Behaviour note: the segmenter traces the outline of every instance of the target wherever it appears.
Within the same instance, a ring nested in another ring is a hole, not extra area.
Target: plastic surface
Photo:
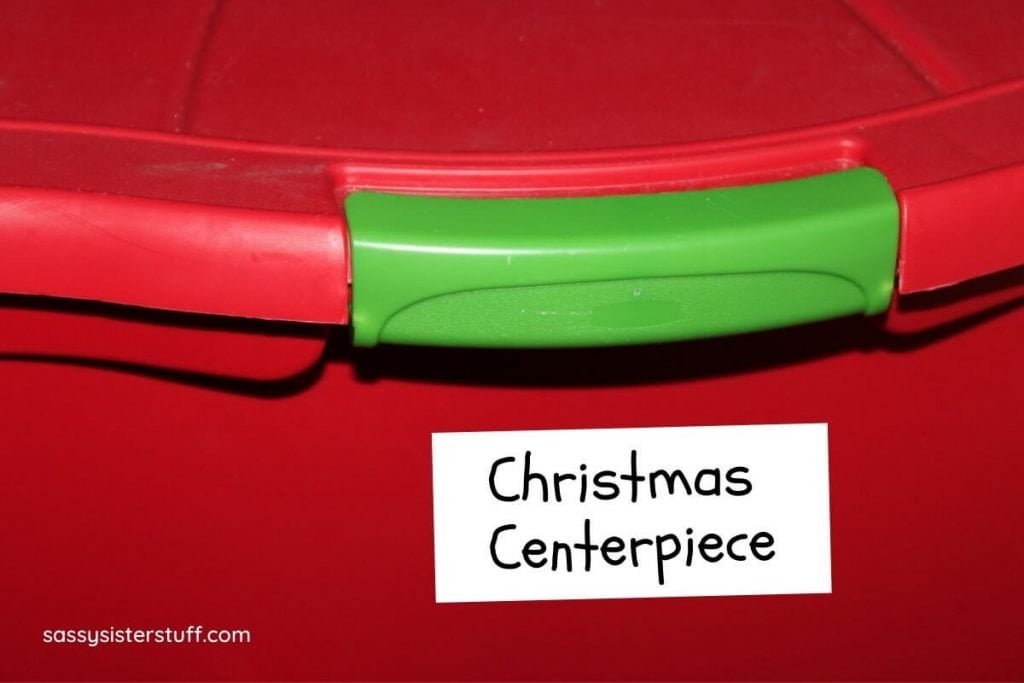
[[[1024,209],[1006,183],[1024,167],[1024,59],[1019,44],[1024,18],[1014,0],[991,0],[982,11],[964,4],[920,0],[774,3],[592,2],[441,3],[425,16],[403,3],[285,3],[188,0],[166,7],[111,0],[81,4],[58,0],[5,3],[8,32],[0,50],[0,185],[173,202],[194,212],[179,227],[165,211],[121,225],[121,201],[104,204],[121,235],[225,270],[167,287],[190,273],[185,261],[153,267],[155,253],[113,246],[84,222],[38,223],[77,251],[59,272],[17,279],[0,292],[53,292],[59,296],[199,314],[341,322],[349,263],[338,248],[311,255],[306,223],[339,221],[346,195],[360,190],[469,196],[567,196],[661,192],[769,182],[869,165],[886,175],[901,205],[900,294],[937,289],[1024,263]],[[266,258],[255,263],[244,222],[227,231],[194,229],[224,220],[220,210],[269,213],[254,221],[254,237],[276,253],[308,261],[309,271]],[[62,258],[52,239],[7,242],[0,232],[0,250],[19,262],[46,264]],[[185,367],[190,362],[172,346],[151,349],[150,362]],[[301,286],[327,265],[333,272],[325,291],[314,295]],[[73,338],[60,334],[43,345],[58,355],[77,356]],[[86,264],[109,262],[115,252],[122,278]],[[294,215],[295,223],[276,221],[277,211]],[[49,45],[46,60],[34,53],[36,45]]]
[[[901,288],[908,292],[933,290],[977,277],[979,273],[992,274],[1021,265],[1021,257],[1024,252],[1024,164],[1009,166],[972,176],[907,190],[901,194],[903,256],[900,263]]]
[[[3,246],[0,250],[0,292],[91,300],[168,310],[262,319],[325,323],[345,323],[348,315],[348,289],[345,275],[347,242],[340,217],[295,213],[247,210],[68,191],[0,187],[0,222]]]
[[[886,310],[893,287],[898,228],[897,204],[883,176],[870,169],[858,169],[800,180],[727,189],[597,198],[531,199],[452,199],[366,193],[351,194],[344,203],[353,242],[353,321],[355,344],[398,343],[482,346],[552,346],[632,344],[735,333],[862,312],[877,313]]]
[[[0,631],[5,647],[2,669],[12,679],[495,680],[1020,680],[1024,665],[1019,636],[1024,587],[1016,570],[1024,561],[1024,518],[1019,488],[1024,474],[1019,409],[1024,308],[933,334],[892,340],[864,319],[852,318],[762,333],[652,347],[514,351],[381,347],[354,353],[341,343],[314,379],[240,393],[123,372],[44,363],[0,362],[4,474],[0,479],[0,562],[7,590]],[[434,603],[430,434],[437,431],[771,423],[829,422],[833,591],[831,595],[561,601],[455,605]],[[251,645],[46,646],[39,636],[47,628],[184,627],[251,629]]]
[[[860,316],[758,333],[643,347],[554,350],[486,350],[388,346],[352,350],[346,327],[317,327],[333,337],[325,354],[307,338],[294,343],[276,323],[201,313],[183,317],[35,297],[0,303],[0,577],[0,676],[24,680],[1003,680],[1024,680],[1021,622],[1024,521],[1020,418],[1024,292],[1019,267],[991,286],[1016,298],[956,298],[970,283],[899,297],[928,329],[895,336]],[[402,1],[136,0],[10,0],[0,4],[0,185],[240,210],[345,218],[341,205],[353,190],[467,196],[526,197],[667,192],[783,180],[869,165],[884,174],[900,201],[924,187],[929,211],[905,216],[901,260],[927,282],[947,284],[1024,257],[1024,235],[989,220],[952,221],[971,241],[955,255],[919,243],[935,215],[984,208],[974,197],[944,198],[945,184],[1020,165],[1024,157],[1024,9],[1018,0],[777,1],[727,0]],[[434,603],[430,434],[438,431],[829,422],[833,594],[446,605]],[[41,642],[44,628],[189,627],[251,629],[248,645],[56,645]],[[248,256],[241,230],[231,230],[218,254]],[[287,379],[239,383],[182,371],[198,372]],[[143,283],[123,278],[119,298],[146,294]],[[62,266],[89,275],[90,254]],[[216,302],[247,302],[244,294],[219,292]],[[258,286],[288,291],[289,282],[270,278]],[[161,224],[163,238],[191,235]]]
[[[746,184],[869,165],[887,175],[905,211],[901,293],[943,286],[1024,263],[1024,236],[1005,227],[1022,218],[1020,206],[1007,202],[1002,221],[956,222],[936,230],[971,242],[970,257],[961,262],[930,236],[932,216],[943,216],[953,193],[961,210],[984,212],[999,186],[991,172],[1024,163],[1024,59],[1019,48],[1021,9],[1013,0],[992,0],[982,12],[963,5],[918,0],[749,3],[622,2],[496,3],[451,0],[422,18],[400,1],[372,5],[323,2],[288,4],[198,0],[144,8],[125,0],[99,0],[86,6],[61,0],[7,3],[9,33],[0,49],[4,69],[0,110],[0,185],[75,190],[232,208],[338,215],[337,198],[359,189],[437,193],[516,195],[629,193]],[[160,296],[146,301],[146,284],[127,278],[110,302],[161,307]],[[244,239],[225,237],[213,249],[247,258]],[[295,307],[274,312],[282,320],[309,319],[302,296]],[[281,249],[301,252],[302,238],[282,229]],[[264,278],[270,287],[287,292],[289,279],[271,269]],[[199,301],[179,310],[196,313],[222,312]],[[52,46],[45,61],[32,54],[38,44]],[[227,315],[248,315],[243,307],[227,307]],[[539,65],[558,65],[537,79]]]
[[[1024,266],[981,278],[975,278],[958,285],[896,298],[885,319],[885,328],[887,332],[911,338],[925,334],[934,334],[969,326],[974,321],[983,320],[1000,315],[1024,305]]]
[[[140,309],[31,297],[1,296],[0,301],[0,360],[9,361],[15,359],[87,364],[112,369],[141,371],[158,368],[165,377],[180,373],[196,378],[227,378],[249,381],[271,381],[291,378],[313,368],[322,357],[330,327],[323,325],[305,325],[159,312]]]

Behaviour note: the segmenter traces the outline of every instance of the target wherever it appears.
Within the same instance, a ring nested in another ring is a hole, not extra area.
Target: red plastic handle
[[[238,209],[70,191],[3,187],[0,196],[0,292],[91,300],[174,311],[275,320],[343,324],[348,320],[347,241],[340,216]]]

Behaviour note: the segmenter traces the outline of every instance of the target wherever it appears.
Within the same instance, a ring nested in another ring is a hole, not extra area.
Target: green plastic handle
[[[861,168],[797,180],[712,190],[606,197],[499,199],[428,197],[366,192],[352,193],[345,205],[352,241],[354,343],[361,346],[388,343],[486,347],[554,347],[649,343],[746,332],[859,313],[876,314],[887,309],[894,283],[899,221],[896,198],[884,177],[873,169]]]

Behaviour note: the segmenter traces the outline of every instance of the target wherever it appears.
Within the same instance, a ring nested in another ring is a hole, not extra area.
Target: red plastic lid
[[[308,2],[298,3],[186,0],[175,3],[32,1],[5,4],[6,39],[0,44],[0,292],[94,299],[154,308],[282,320],[340,323],[347,321],[346,243],[339,202],[353,188],[500,195],[596,194],[743,184],[870,164],[886,174],[903,207],[899,289],[903,294],[930,290],[1024,264],[1024,74],[1024,6],[1015,0],[970,3],[905,0],[681,2],[677,0],[540,2]],[[24,207],[46,198],[30,216]]]

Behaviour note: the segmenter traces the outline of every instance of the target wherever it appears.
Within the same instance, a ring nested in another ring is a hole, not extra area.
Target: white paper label
[[[467,602],[606,598],[831,593],[827,424],[773,425],[452,433],[433,434],[435,586],[437,602]]]

